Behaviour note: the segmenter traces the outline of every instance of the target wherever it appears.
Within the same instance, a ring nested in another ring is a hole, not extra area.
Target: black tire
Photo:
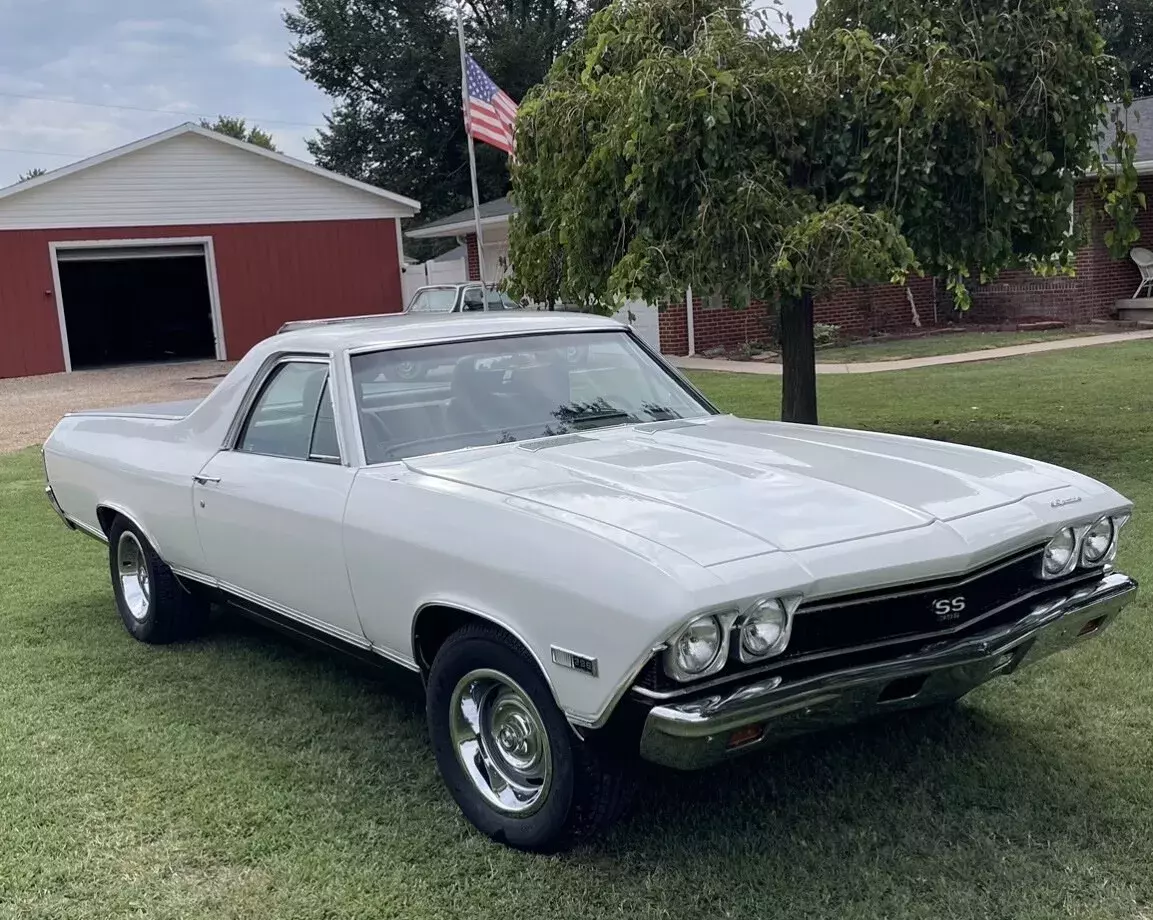
[[[442,779],[469,822],[491,839],[521,850],[552,853],[581,837],[591,836],[614,822],[627,806],[633,787],[632,763],[591,746],[578,737],[556,704],[550,690],[532,657],[504,631],[489,625],[470,625],[453,634],[438,651],[429,673],[426,710],[432,745]],[[491,670],[509,678],[530,698],[546,730],[551,757],[552,775],[548,790],[537,810],[524,817],[503,813],[488,802],[465,771],[450,730],[454,690],[465,676],[478,669]]]
[[[150,644],[165,644],[194,637],[202,632],[208,621],[209,605],[205,599],[190,594],[179,582],[168,566],[162,561],[141,531],[124,517],[117,517],[109,532],[109,555],[110,573],[117,607],[126,629],[136,640]],[[126,552],[138,552],[137,561],[146,578],[147,592],[131,599],[126,596],[124,581],[121,576],[122,543]]]

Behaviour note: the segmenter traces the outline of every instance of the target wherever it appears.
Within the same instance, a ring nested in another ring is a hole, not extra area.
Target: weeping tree
[[[735,306],[756,298],[776,302],[784,372],[782,419],[817,422],[813,334],[813,300],[840,285],[903,281],[912,271],[944,277],[961,307],[967,307],[966,279],[989,279],[1005,268],[1029,265],[1046,272],[1069,270],[1077,243],[1069,218],[1077,178],[1092,172],[1108,183],[1109,243],[1120,256],[1136,237],[1134,214],[1143,205],[1133,167],[1134,140],[1123,124],[1124,73],[1103,49],[1089,0],[970,0],[824,0],[808,28],[781,36],[728,0],[619,0],[593,17],[585,34],[566,51],[521,105],[511,186],[519,209],[509,235],[518,291],[537,300],[588,303],[605,310],[631,296],[657,302],[682,296],[685,289],[722,294]]]

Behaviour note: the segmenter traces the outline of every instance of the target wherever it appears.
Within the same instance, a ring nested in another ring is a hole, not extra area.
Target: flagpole
[[[459,2],[456,7],[462,78],[462,115],[465,119],[471,179],[474,218],[478,260],[478,270],[482,286],[485,282],[484,249],[481,221],[474,139],[471,132],[467,130],[469,103],[467,73],[467,60],[462,13],[462,7]]]

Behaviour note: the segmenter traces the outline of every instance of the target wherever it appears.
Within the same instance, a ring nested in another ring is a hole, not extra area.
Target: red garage
[[[128,363],[211,358],[236,359],[288,320],[398,311],[402,309],[400,220],[420,210],[417,202],[264,149],[187,124],[0,191],[0,378]]]

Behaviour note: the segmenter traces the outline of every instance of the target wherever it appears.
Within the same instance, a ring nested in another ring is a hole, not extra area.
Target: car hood
[[[629,532],[708,566],[780,550],[796,551],[952,521],[1069,485],[1060,470],[1016,457],[956,445],[865,432],[742,420],[727,415],[700,420],[608,429],[526,443],[409,460],[409,468],[422,474],[501,494],[525,507],[576,515]]]

